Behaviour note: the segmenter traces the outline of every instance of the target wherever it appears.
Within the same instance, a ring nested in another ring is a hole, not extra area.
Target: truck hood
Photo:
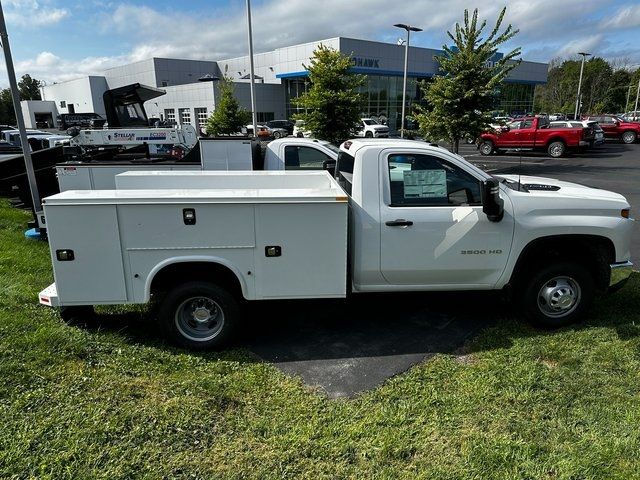
[[[498,176],[514,182],[520,182],[528,191],[528,195],[535,197],[553,197],[561,199],[570,199],[602,200],[614,202],[619,202],[628,206],[628,202],[623,195],[594,187],[544,177],[511,175],[498,175]]]

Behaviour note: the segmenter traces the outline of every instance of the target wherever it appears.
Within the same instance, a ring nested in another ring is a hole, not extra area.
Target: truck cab
[[[332,170],[335,165],[339,151],[338,147],[326,141],[309,138],[286,138],[284,139],[274,140],[267,145],[264,160],[264,170],[292,170],[303,169],[317,170],[321,169]]]

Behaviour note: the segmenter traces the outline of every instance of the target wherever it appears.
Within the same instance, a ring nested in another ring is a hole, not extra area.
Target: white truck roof
[[[326,172],[257,172],[208,172],[192,171],[176,172],[166,171],[164,172],[128,172],[120,176],[128,178],[123,181],[134,187],[137,180],[159,182],[160,188],[129,188],[120,185],[118,190],[70,190],[46,198],[42,201],[47,205],[93,204],[203,203],[323,203],[346,202],[348,197],[334,179]]]

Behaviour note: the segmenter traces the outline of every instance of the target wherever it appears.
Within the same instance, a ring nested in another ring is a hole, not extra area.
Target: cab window
[[[481,204],[481,181],[458,167],[438,157],[422,154],[393,154],[388,157],[388,168],[391,202],[391,207],[412,206],[444,206],[477,205]]]
[[[336,170],[336,179],[341,187],[347,194],[351,195],[352,191],[353,174],[355,161],[354,157],[347,153],[342,151],[340,151],[337,162],[335,172]]]
[[[325,161],[330,160],[328,156],[315,148],[303,146],[285,146],[285,169],[322,169]]]

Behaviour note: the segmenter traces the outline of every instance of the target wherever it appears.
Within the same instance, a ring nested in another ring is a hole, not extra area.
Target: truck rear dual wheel
[[[577,262],[566,262],[552,265],[539,269],[523,284],[523,288],[520,294],[520,299],[523,312],[527,319],[536,325],[548,328],[556,328],[568,325],[577,321],[582,317],[593,299],[595,290],[593,278],[589,271]]]
[[[222,347],[232,336],[240,316],[240,308],[237,299],[228,291],[213,283],[198,281],[185,283],[173,288],[160,303],[158,311],[158,318],[162,330],[166,338],[178,346],[194,350],[204,350]]]

